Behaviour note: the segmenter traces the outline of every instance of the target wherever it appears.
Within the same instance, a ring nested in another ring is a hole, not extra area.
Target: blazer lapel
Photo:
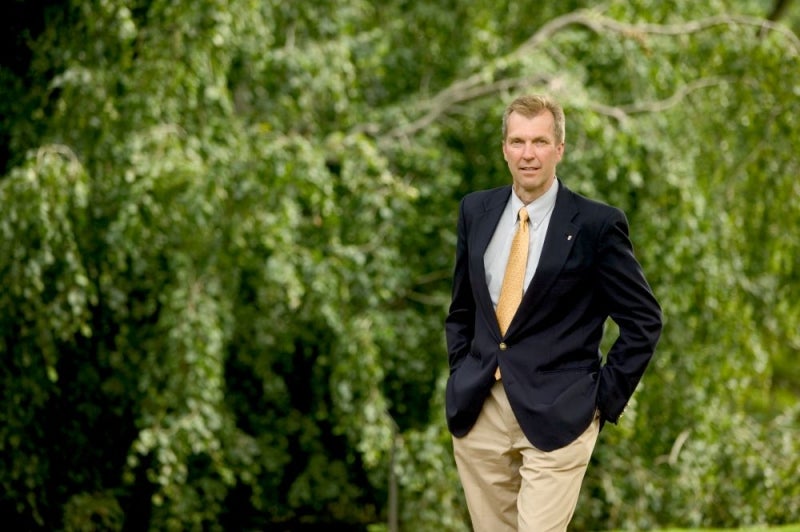
[[[474,251],[471,255],[471,271],[475,274],[477,282],[472,285],[479,287],[476,294],[477,298],[477,304],[487,310],[489,315],[494,315],[494,309],[488,287],[485,281],[486,275],[483,257],[510,196],[512,187],[507,186],[497,189],[489,194],[483,203],[483,211],[476,213],[475,218],[475,224],[476,230],[472,244]]]
[[[573,199],[571,191],[559,181],[559,189],[554,208],[548,228],[538,266],[520,306],[520,312],[527,315],[539,307],[541,300],[560,273],[579,232],[579,226],[571,222],[578,212]]]

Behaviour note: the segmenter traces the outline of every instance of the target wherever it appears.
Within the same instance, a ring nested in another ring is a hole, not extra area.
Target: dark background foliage
[[[799,14],[794,2],[762,0],[561,2],[552,6],[533,1],[347,2],[96,0],[87,2],[14,0],[4,4],[0,77],[0,404],[0,516],[18,530],[300,530],[337,524],[356,530],[465,530],[466,516],[441,411],[447,368],[442,325],[448,302],[457,202],[465,192],[508,182],[500,150],[500,116],[507,101],[523,91],[548,91],[561,98],[567,113],[567,150],[558,175],[573,188],[626,210],[638,256],[665,310],[666,328],[656,356],[621,425],[603,431],[573,524],[575,530],[776,524],[800,520],[799,449],[800,335],[798,142]]]

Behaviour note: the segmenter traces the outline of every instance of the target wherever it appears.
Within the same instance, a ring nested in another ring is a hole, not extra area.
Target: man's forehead
[[[535,130],[542,130],[535,133],[547,134],[549,136],[553,135],[554,120],[551,114],[542,112],[532,116],[526,116],[520,113],[513,113],[509,116],[509,120],[507,126],[507,135],[517,134],[515,132],[524,133],[529,132],[531,128]]]

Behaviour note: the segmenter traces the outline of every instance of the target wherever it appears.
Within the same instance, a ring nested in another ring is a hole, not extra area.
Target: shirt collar
[[[550,213],[554,206],[556,201],[557,193],[559,186],[559,181],[557,176],[550,188],[541,196],[526,206],[512,189],[511,200],[511,207],[516,219],[516,214],[524,205],[528,211],[529,219],[534,226],[538,226],[542,221],[546,215]]]

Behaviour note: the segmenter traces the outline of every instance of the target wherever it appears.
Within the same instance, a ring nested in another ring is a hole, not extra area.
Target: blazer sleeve
[[[598,281],[609,315],[619,328],[619,335],[608,352],[605,364],[601,370],[597,404],[604,419],[616,423],[624,410],[652,357],[662,329],[662,315],[660,307],[635,256],[629,236],[629,227],[625,214],[613,207],[602,233],[599,250]]]
[[[467,199],[461,199],[457,227],[457,235],[456,252],[452,288],[452,298],[445,324],[446,339],[450,369],[451,373],[469,353],[474,333],[476,305],[471,285],[469,266],[468,233],[467,215],[465,205]]]

